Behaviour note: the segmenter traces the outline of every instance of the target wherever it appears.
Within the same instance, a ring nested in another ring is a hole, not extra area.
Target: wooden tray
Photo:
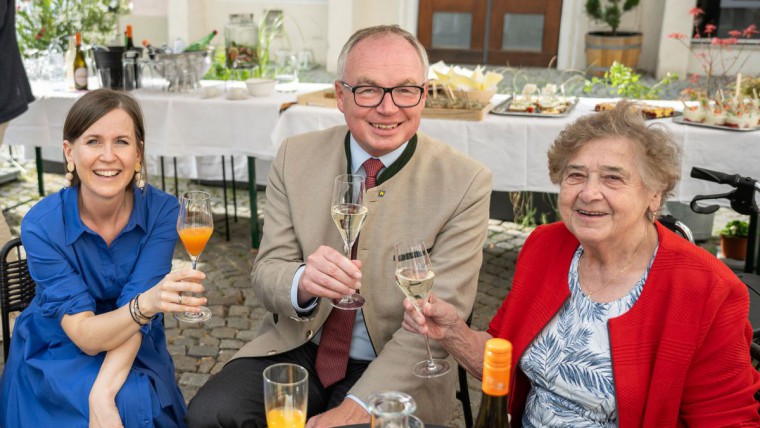
[[[482,121],[494,105],[490,103],[478,110],[469,109],[423,108],[422,116],[426,118],[477,121]],[[301,95],[297,97],[297,103],[303,105],[337,108],[337,100],[333,97],[329,97],[328,94],[332,95],[332,89],[328,89]]]

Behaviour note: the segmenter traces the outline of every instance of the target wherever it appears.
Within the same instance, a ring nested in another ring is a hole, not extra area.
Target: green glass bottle
[[[478,415],[473,428],[506,428],[510,427],[508,415],[508,396],[509,392],[512,354],[512,346],[510,342],[504,339],[494,338],[487,341],[485,349],[482,382],[482,398]]]
[[[218,33],[215,29],[212,32],[205,36],[201,39],[192,43],[185,48],[184,52],[189,52],[204,51],[207,47],[211,41]]]

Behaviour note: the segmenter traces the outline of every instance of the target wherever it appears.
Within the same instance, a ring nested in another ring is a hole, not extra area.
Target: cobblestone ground
[[[251,248],[249,226],[251,217],[247,190],[237,190],[237,222],[233,217],[233,207],[230,201],[230,241],[226,241],[224,235],[224,208],[221,188],[203,185],[186,180],[180,180],[180,190],[201,189],[211,192],[215,205],[216,230],[200,261],[200,269],[209,275],[205,284],[210,307],[214,315],[209,321],[199,324],[180,323],[172,317],[166,317],[168,347],[176,366],[176,377],[185,397],[188,401],[206,381],[220,370],[225,363],[240,347],[253,337],[265,312],[250,287],[249,275],[255,254]],[[473,319],[473,328],[485,330],[489,321],[509,291],[518,253],[531,229],[518,226],[514,223],[490,220],[487,240],[483,248],[484,255]],[[35,168],[32,163],[26,163],[27,170],[17,180],[0,185],[0,206],[4,209],[11,207],[6,213],[6,219],[17,237],[20,220],[38,198]],[[480,397],[480,382],[468,375],[468,380],[473,412],[477,414]],[[57,174],[45,174],[45,189],[48,194],[58,191],[62,187],[63,177]],[[190,260],[179,242],[173,258],[173,269],[190,267]],[[461,408],[458,404],[450,426],[464,427]],[[258,218],[260,222],[265,201],[263,192],[258,192]],[[712,239],[706,245],[714,252],[716,240]],[[720,216],[715,225],[724,224]],[[727,217],[732,215],[726,210],[721,210]]]

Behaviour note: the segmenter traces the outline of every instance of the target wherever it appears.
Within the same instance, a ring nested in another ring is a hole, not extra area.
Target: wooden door
[[[557,53],[562,0],[419,0],[418,37],[426,48],[432,62],[442,60],[451,63],[508,65],[513,66],[534,66],[545,67]]]

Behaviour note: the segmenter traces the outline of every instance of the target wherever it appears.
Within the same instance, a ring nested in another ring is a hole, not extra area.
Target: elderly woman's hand
[[[404,299],[405,312],[402,327],[408,331],[420,334],[427,334],[431,339],[440,340],[446,336],[449,330],[461,322],[454,306],[437,297],[436,295],[431,293],[428,303],[423,306],[421,312],[415,308],[409,299]]]
[[[140,296],[139,304],[142,313],[149,317],[161,312],[199,312],[198,306],[205,305],[208,300],[204,297],[198,297],[192,296],[187,293],[202,293],[205,289],[201,283],[207,276],[201,271],[189,269],[168,273],[160,282]]]

